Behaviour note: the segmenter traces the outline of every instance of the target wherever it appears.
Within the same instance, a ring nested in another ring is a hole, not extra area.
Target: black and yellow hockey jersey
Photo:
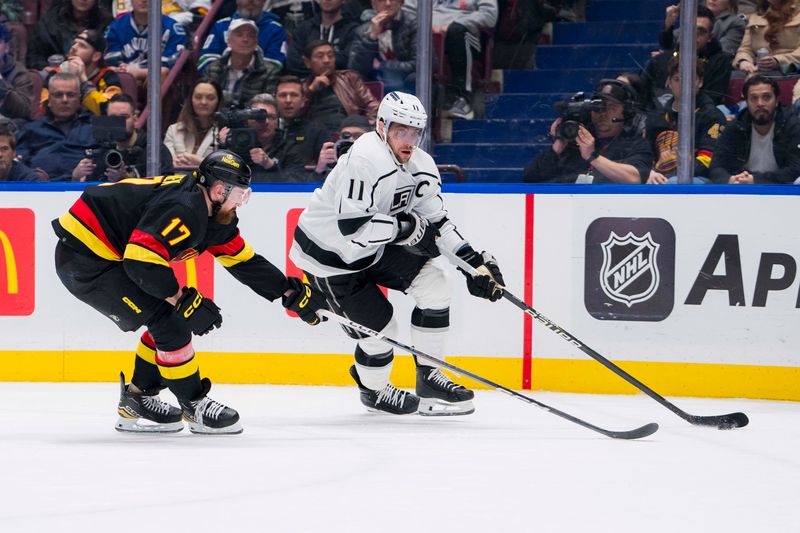
[[[207,251],[239,281],[250,287],[258,294],[271,301],[283,294],[288,286],[284,275],[273,265],[253,250],[239,234],[237,217],[229,224],[220,224],[209,217],[204,194],[192,176],[175,175],[162,177],[127,179],[116,183],[89,186],[67,212],[53,222],[54,231],[64,243],[79,252],[91,254],[111,262],[122,262],[126,272],[144,291],[162,300],[176,294],[180,287],[168,263],[183,261]]]

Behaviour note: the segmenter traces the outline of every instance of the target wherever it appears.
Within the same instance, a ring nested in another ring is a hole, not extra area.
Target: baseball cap
[[[229,37],[232,32],[244,26],[251,26],[258,34],[258,29],[254,21],[249,19],[239,18],[233,20],[230,25],[225,35],[226,43]]]
[[[630,98],[630,96],[621,85],[622,82],[613,83],[609,82],[605,83],[601,81],[597,88],[597,89],[593,96],[594,98],[609,99],[624,105]]]
[[[85,29],[78,34],[74,39],[79,39],[84,41],[94,48],[97,52],[105,53],[107,45],[106,40],[101,32],[91,29]]]

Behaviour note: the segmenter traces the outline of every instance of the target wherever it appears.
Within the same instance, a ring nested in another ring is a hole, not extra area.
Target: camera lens
[[[109,150],[106,154],[104,160],[107,167],[114,169],[121,167],[123,163],[123,159],[122,155],[119,151],[113,150]]]

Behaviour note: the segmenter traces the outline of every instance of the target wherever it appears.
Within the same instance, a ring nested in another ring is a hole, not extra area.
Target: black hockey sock
[[[198,399],[203,393],[203,388],[201,382],[199,370],[189,376],[177,379],[168,379],[167,382],[169,389],[178,399],[184,402]]]

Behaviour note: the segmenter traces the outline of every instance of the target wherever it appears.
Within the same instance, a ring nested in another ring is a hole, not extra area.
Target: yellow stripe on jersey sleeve
[[[68,211],[59,218],[59,222],[63,228],[74,236],[79,240],[98,256],[104,259],[112,261],[121,261],[122,258],[93,233]]]
[[[255,254],[253,247],[246,243],[244,247],[237,255],[220,255],[216,256],[216,260],[220,262],[218,263],[226,268],[238,265],[240,263],[251,260]]]
[[[242,250],[233,256],[227,255],[222,255],[216,256],[216,260],[224,267],[228,268],[251,259],[255,254],[251,245],[246,243]]]

